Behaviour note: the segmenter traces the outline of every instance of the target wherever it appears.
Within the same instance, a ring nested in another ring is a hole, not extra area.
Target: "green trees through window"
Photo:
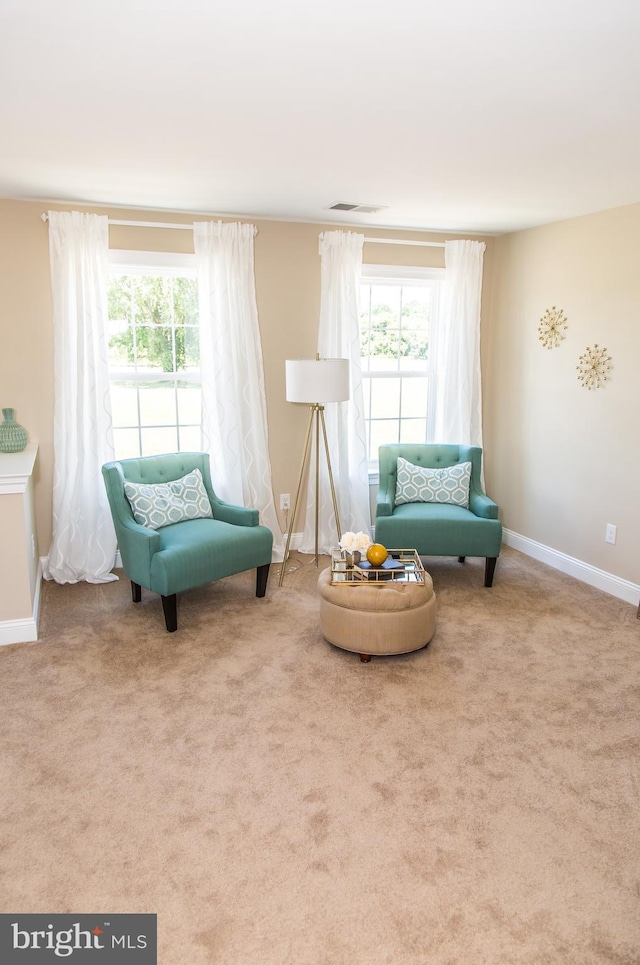
[[[109,284],[110,360],[117,367],[133,367],[168,373],[197,368],[199,364],[197,283],[195,279],[184,277],[113,275]]]
[[[201,389],[197,282],[194,268],[156,261],[154,256],[139,264],[135,252],[127,252],[128,261],[112,266],[109,283],[109,361],[115,448],[118,459],[171,451],[201,450]],[[379,444],[391,442],[423,442],[427,440],[428,398],[432,383],[429,368],[430,337],[441,281],[433,277],[417,279],[409,275],[363,275],[360,296],[360,333],[363,391],[370,469],[376,469]]]
[[[361,356],[395,360],[399,358],[426,360],[428,356],[428,338],[427,329],[428,319],[423,302],[413,299],[402,304],[400,314],[394,306],[383,301],[374,301],[361,315]],[[367,286],[365,297],[370,295],[370,286]]]
[[[108,293],[109,321],[109,361],[115,449],[118,458],[201,448],[200,424],[201,412],[198,299],[196,278],[182,272],[116,271],[110,275]]]
[[[360,334],[362,377],[369,464],[372,471],[377,465],[380,444],[400,442],[426,442],[427,431],[429,380],[429,341],[440,282],[434,279],[418,281],[403,278],[368,280],[364,277],[360,292]]]

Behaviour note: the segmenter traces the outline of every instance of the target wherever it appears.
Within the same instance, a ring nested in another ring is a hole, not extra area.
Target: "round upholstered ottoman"
[[[372,655],[383,655],[407,653],[425,647],[433,637],[435,630],[436,601],[431,578],[426,572],[424,584],[388,580],[367,584],[331,584],[331,568],[327,568],[319,574],[318,585],[320,597],[320,620],[321,632],[327,641],[343,649],[360,654],[361,660],[368,661]]]

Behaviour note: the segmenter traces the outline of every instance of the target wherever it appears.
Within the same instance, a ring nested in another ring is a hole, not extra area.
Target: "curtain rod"
[[[437,242],[395,239],[384,238],[366,237],[365,235],[364,242],[367,243],[395,244],[399,245],[412,246],[434,247],[445,248],[445,242]]]
[[[193,230],[193,224],[187,224],[159,222],[148,222],[129,220],[121,220],[108,218],[108,224],[118,226],[158,228],[189,230]],[[367,237],[363,239],[367,243],[396,244],[396,245],[415,246],[434,247],[445,248],[445,242],[437,242],[383,238]],[[48,215],[45,211],[41,216],[43,222],[48,222]]]
[[[158,222],[147,222],[128,220],[119,220],[108,218],[108,225],[139,227],[162,228],[189,230],[193,230],[193,224],[168,223]],[[49,221],[47,212],[41,214],[41,219],[45,222]]]

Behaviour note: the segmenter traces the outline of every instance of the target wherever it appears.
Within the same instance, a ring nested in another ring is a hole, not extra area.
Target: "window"
[[[109,364],[114,440],[116,458],[127,458],[164,452],[201,450],[201,393],[197,280],[193,256],[161,253],[111,251],[108,292],[109,322]]]
[[[419,443],[428,441],[429,399],[433,386],[429,353],[433,319],[436,315],[440,285],[445,272],[441,269],[415,269],[364,265],[360,295],[361,360],[368,453],[370,471],[377,471],[379,445],[386,443]]]

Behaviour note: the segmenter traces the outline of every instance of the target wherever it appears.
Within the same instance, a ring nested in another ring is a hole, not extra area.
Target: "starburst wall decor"
[[[578,380],[582,386],[590,390],[600,388],[607,381],[611,366],[611,357],[606,354],[607,350],[595,343],[593,347],[587,347],[585,351],[579,358],[576,368],[578,372]]]
[[[557,348],[561,341],[565,339],[564,330],[567,330],[567,319],[562,309],[553,306],[546,310],[540,320],[538,328],[539,335],[539,339],[547,349]]]

